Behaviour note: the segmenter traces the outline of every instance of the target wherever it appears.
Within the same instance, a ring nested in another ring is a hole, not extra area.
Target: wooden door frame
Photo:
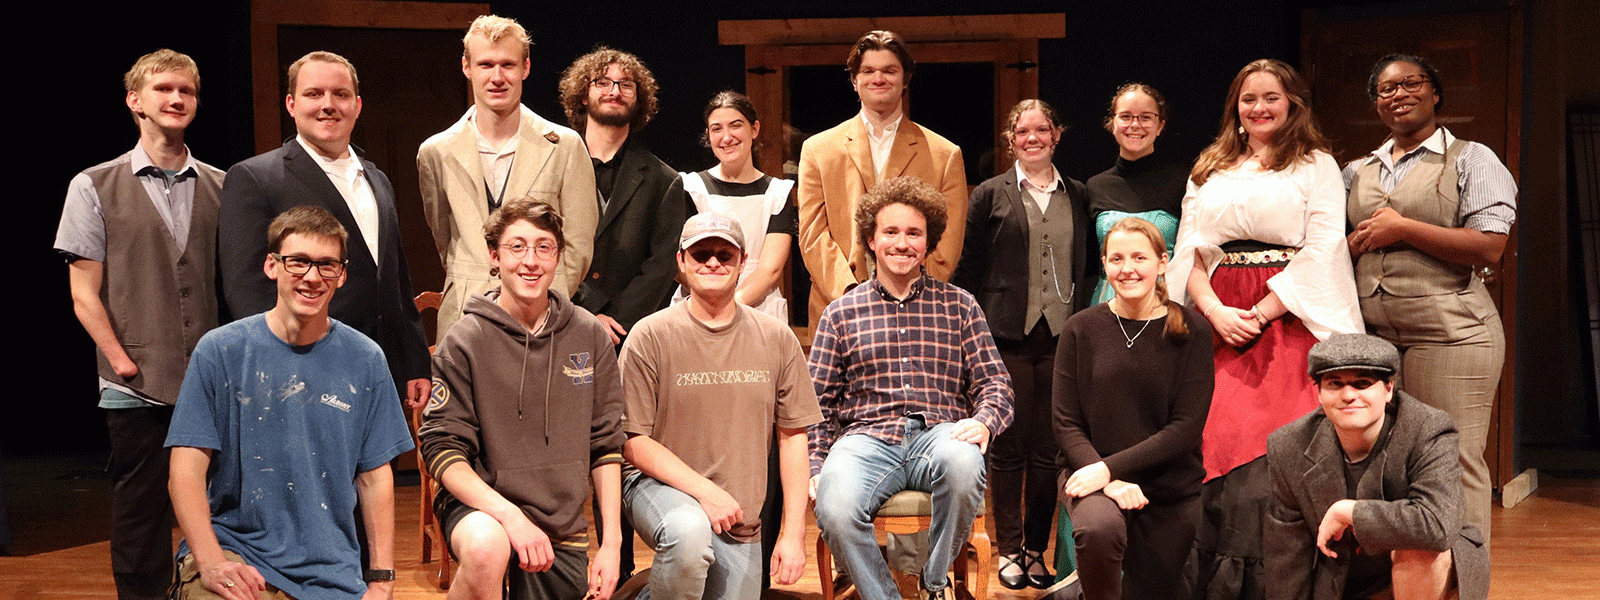
[[[960,63],[993,62],[995,76],[994,121],[995,131],[1002,131],[1005,114],[1021,99],[1038,97],[1038,40],[1065,38],[1065,13],[1043,13],[963,16],[806,19],[725,20],[718,23],[720,45],[745,45],[746,69],[746,92],[761,115],[777,115],[776,123],[789,122],[790,108],[787,67],[843,64],[853,43],[865,32],[882,29],[894,31],[904,38],[918,63]],[[788,151],[781,126],[764,127],[759,140],[764,147],[778,150],[763,153],[758,167],[766,173],[780,173]]]
[[[1493,451],[1488,455],[1492,488],[1499,489],[1518,476],[1516,414],[1521,400],[1516,397],[1517,301],[1517,230],[1514,226],[1497,267],[1498,281],[1487,286],[1499,310],[1506,341],[1506,346],[1500,381],[1493,409],[1487,447]],[[1507,71],[1503,87],[1505,98],[1505,143],[1503,162],[1516,180],[1520,181],[1523,65],[1523,11],[1520,2],[1514,0],[1504,3],[1470,3],[1451,13],[1482,12],[1505,12]],[[1319,22],[1319,9],[1305,9],[1302,13],[1301,55],[1307,63],[1303,70],[1309,80],[1317,75],[1314,61],[1314,38]],[[1411,13],[1394,14],[1374,13],[1372,17],[1406,16]]]
[[[278,30],[284,26],[314,26],[348,28],[462,30],[477,16],[492,14],[488,3],[443,3],[412,1],[395,2],[371,0],[252,0],[250,15],[253,124],[256,152],[264,153],[282,145],[281,126],[286,113],[283,107],[285,76],[278,63]]]

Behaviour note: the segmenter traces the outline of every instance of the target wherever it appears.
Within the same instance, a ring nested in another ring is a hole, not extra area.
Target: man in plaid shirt
[[[943,599],[949,583],[947,573],[982,503],[986,482],[984,453],[990,440],[1011,423],[1013,395],[1010,378],[996,350],[983,313],[970,293],[925,275],[923,266],[929,248],[937,245],[948,219],[939,190],[916,178],[901,177],[878,184],[862,198],[855,215],[857,240],[874,255],[875,277],[831,303],[821,316],[808,363],[825,420],[809,429],[812,493],[821,534],[854,579],[864,600],[890,600],[900,597],[874,538],[872,515],[890,496],[908,489],[932,493],[931,551],[920,580],[926,598]]]

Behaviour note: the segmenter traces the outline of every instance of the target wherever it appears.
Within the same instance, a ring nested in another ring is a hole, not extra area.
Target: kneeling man
[[[822,420],[798,341],[786,324],[734,299],[745,256],[741,225],[731,217],[704,212],[689,219],[682,229],[676,263],[690,297],[639,321],[622,348],[627,472],[624,478],[624,506],[636,530],[657,552],[649,579],[653,600],[729,599],[754,600],[761,595],[761,514],[767,487],[767,454],[776,433],[783,495],[782,523],[771,561],[773,579],[784,586],[797,580],[805,563],[806,427]]]
[[[330,300],[345,280],[347,232],[330,212],[303,205],[279,215],[269,224],[263,269],[276,286],[276,305],[267,312],[230,323],[206,334],[196,347],[182,386],[166,443],[171,448],[169,489],[177,519],[186,539],[179,548],[179,598],[223,598],[227,600],[341,598],[393,598],[393,480],[388,461],[413,447],[387,363],[377,343],[328,315]],[[358,503],[364,523],[371,570],[362,571],[355,518]]]
[[[1363,598],[1484,600],[1488,596],[1489,566],[1482,533],[1463,521],[1461,468],[1458,459],[1457,430],[1448,415],[1394,389],[1393,381],[1401,360],[1394,346],[1372,335],[1337,335],[1312,347],[1309,357],[1309,372],[1318,384],[1321,408],[1283,427],[1269,436],[1267,455],[1273,483],[1273,497],[1264,534],[1267,599],[1276,600]]]
[[[873,515],[888,498],[903,490],[927,491],[932,495],[931,550],[920,579],[924,597],[944,599],[950,565],[968,535],[987,488],[984,453],[990,440],[1011,424],[1013,407],[1012,383],[996,349],[983,313],[971,293],[927,275],[924,266],[930,248],[937,247],[948,218],[940,191],[915,177],[898,177],[874,186],[861,200],[854,216],[858,243],[873,253],[875,276],[828,305],[818,324],[809,364],[825,420],[810,430],[810,459],[817,520],[822,535],[866,600],[890,600],[900,597],[874,537]]]

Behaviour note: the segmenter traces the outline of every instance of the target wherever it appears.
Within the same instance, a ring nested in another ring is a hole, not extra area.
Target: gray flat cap
[[[1345,369],[1359,369],[1377,371],[1392,375],[1397,372],[1400,362],[1400,356],[1394,345],[1378,337],[1365,334],[1337,334],[1312,346],[1308,356],[1308,372],[1313,378],[1330,371]]]

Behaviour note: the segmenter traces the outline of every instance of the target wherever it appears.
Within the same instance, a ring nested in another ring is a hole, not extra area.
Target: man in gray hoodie
[[[433,358],[433,385],[420,434],[423,457],[431,474],[442,484],[433,507],[459,565],[448,598],[498,600],[508,575],[513,598],[609,598],[617,580],[620,542],[621,382],[611,340],[596,317],[551,288],[565,243],[559,214],[548,204],[524,198],[492,212],[485,228],[485,240],[500,288],[467,298],[464,316],[443,335]],[[582,505],[593,483],[604,527],[598,556],[587,569],[588,526]]]

